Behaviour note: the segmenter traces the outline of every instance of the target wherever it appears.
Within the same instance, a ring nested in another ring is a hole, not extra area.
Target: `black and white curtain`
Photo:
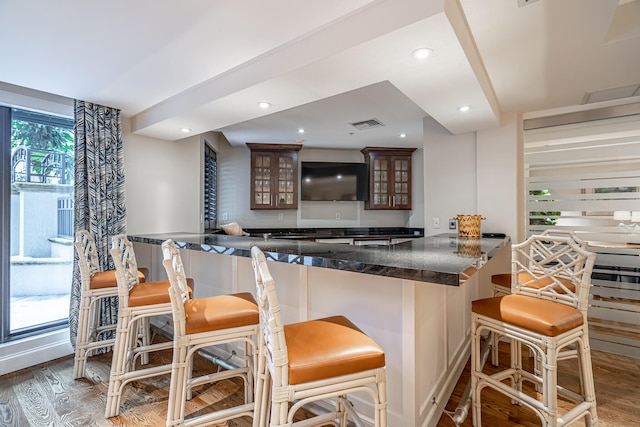
[[[119,110],[82,101],[76,100],[74,105],[75,161],[75,182],[74,231],[88,230],[94,237],[99,258],[101,271],[115,268],[109,252],[112,236],[126,232],[126,216],[123,144]],[[69,319],[71,343],[74,347],[77,335],[81,287],[81,281],[77,253],[74,259]],[[117,320],[118,300],[114,297],[103,300],[100,314],[101,324],[114,324]]]

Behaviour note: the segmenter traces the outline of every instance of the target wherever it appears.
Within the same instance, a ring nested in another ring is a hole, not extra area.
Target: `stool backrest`
[[[116,269],[116,279],[118,286],[119,302],[121,306],[128,307],[129,292],[135,286],[139,284],[138,268],[134,250],[132,244],[123,233],[112,237],[112,246],[110,250]]]
[[[533,235],[523,243],[512,245],[512,293],[532,296],[554,301],[573,306],[585,313],[588,307],[589,288],[591,284],[591,276],[596,255],[584,249],[570,237],[546,235]],[[527,280],[519,280],[523,273],[532,277]]]
[[[560,236],[569,237],[573,239],[578,245],[584,249],[587,247],[587,242],[578,237],[576,233],[572,230],[562,229],[547,229],[539,234],[546,236]]]
[[[90,280],[92,276],[100,271],[98,255],[94,238],[88,230],[81,230],[76,233],[75,245],[79,260],[78,264],[80,269],[83,289],[84,288],[88,289]]]
[[[252,263],[256,284],[256,298],[260,314],[260,325],[261,333],[259,337],[259,348],[263,351],[275,387],[287,386],[289,381],[288,376],[288,354],[281,313],[274,280],[271,275],[263,252],[258,248],[254,246],[251,250]]]
[[[186,317],[184,308],[184,304],[189,298],[189,293],[186,275],[181,257],[180,252],[173,241],[170,239],[162,243],[163,260],[163,264],[170,282],[169,293],[172,306],[172,313],[174,321],[174,336],[186,335]]]

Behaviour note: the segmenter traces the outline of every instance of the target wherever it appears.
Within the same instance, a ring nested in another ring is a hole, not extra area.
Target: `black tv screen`
[[[368,180],[367,165],[363,163],[329,162],[301,162],[301,200],[306,201],[363,201],[368,200]]]

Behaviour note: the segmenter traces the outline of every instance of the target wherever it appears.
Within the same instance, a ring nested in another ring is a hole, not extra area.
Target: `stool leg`
[[[585,328],[585,332],[583,336],[578,342],[578,356],[579,362],[580,376],[582,388],[581,390],[585,401],[591,403],[589,413],[586,417],[585,423],[589,427],[597,427],[599,423],[597,414],[595,392],[593,377],[592,365],[590,355],[590,348],[587,328]]]
[[[257,367],[255,373],[255,405],[252,427],[263,427],[268,424],[269,406],[270,406],[269,395],[269,389],[268,370],[266,366],[266,360],[263,353],[259,352],[257,360]]]
[[[522,391],[522,376],[520,372],[522,368],[522,345],[520,341],[513,339],[508,340],[510,341],[511,366],[513,373],[511,380],[511,387],[519,391]],[[521,403],[519,401],[512,399],[511,403],[515,405],[519,405]]]
[[[472,412],[473,427],[479,427],[482,425],[481,418],[481,389],[479,386],[479,374],[481,371],[481,365],[480,342],[481,338],[480,333],[477,328],[477,322],[473,317],[471,331],[472,335],[471,350],[471,360],[470,364],[471,372],[471,386]]]
[[[557,350],[554,339],[548,339],[546,343],[546,353],[540,363],[540,367],[542,374],[543,382],[542,386],[543,390],[543,405],[547,408],[548,416],[548,427],[557,427],[558,410],[557,399]]]
[[[248,342],[244,342],[244,366],[247,368],[246,379],[244,386],[245,392],[245,398],[244,402],[247,403],[253,402],[254,397],[254,376],[255,366],[252,361],[253,354],[252,349]]]
[[[379,376],[377,383],[378,398],[378,402],[376,402],[376,421],[377,419],[376,427],[387,427],[387,406],[386,383],[386,369],[384,370],[379,370]]]
[[[86,347],[89,341],[89,322],[92,318],[90,312],[91,302],[91,298],[83,295],[81,299],[78,323],[78,327],[75,353],[73,378],[76,379],[83,377],[85,375],[86,359],[87,361]]]
[[[497,367],[499,364],[499,343],[500,339],[499,335],[494,333],[491,338],[492,343],[491,348],[492,346],[491,355],[491,361],[492,365]]]
[[[105,418],[109,418],[118,415],[122,394],[122,379],[127,368],[126,367],[129,359],[128,355],[130,347],[130,331],[131,327],[129,314],[120,312],[113,350],[112,363],[106,402]]]
[[[187,361],[188,345],[185,339],[183,343],[174,342],[173,358],[169,393],[166,426],[170,427],[183,425],[185,408],[187,397],[187,385],[189,377],[189,362]]]
[[[150,321],[149,317],[145,317],[141,319],[140,318],[139,322],[138,332],[140,341],[142,346],[148,346],[151,342],[151,338]],[[141,354],[141,364],[145,365],[149,363],[149,353],[145,352]]]

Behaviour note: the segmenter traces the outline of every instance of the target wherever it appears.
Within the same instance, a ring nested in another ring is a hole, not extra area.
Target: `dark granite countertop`
[[[510,237],[495,238],[461,239],[454,233],[450,233],[416,238],[393,245],[377,245],[361,246],[335,243],[317,243],[312,241],[244,236],[240,237],[217,234],[202,234],[168,233],[166,234],[136,235],[128,236],[131,241],[159,245],[167,239],[172,239],[178,247],[219,254],[250,257],[250,248],[255,245],[260,248],[268,258],[274,261],[405,279],[458,286],[470,268],[479,268],[499,250],[510,243]]]

